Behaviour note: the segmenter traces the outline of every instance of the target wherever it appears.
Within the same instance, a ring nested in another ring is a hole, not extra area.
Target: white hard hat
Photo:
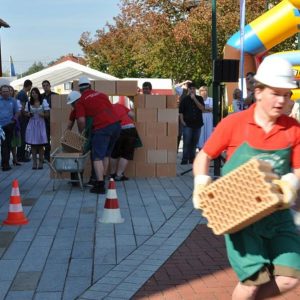
[[[81,76],[79,79],[78,85],[81,86],[85,86],[90,85],[90,79],[89,81],[88,77],[84,76]]]
[[[72,93],[71,91],[67,97],[67,104],[70,104],[79,99],[80,99],[81,95],[78,91],[72,91]]]
[[[274,56],[270,56],[265,58],[258,68],[256,75],[254,77],[255,80],[261,83],[271,87],[292,89],[297,87],[295,82],[293,69],[291,64],[286,60],[282,58]]]

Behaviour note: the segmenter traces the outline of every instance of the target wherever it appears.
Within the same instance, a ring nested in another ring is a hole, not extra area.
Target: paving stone
[[[41,275],[41,272],[18,272],[12,284],[11,290],[14,291],[33,291],[35,290],[39,279]]]
[[[96,208],[94,207],[83,207],[80,209],[80,213],[83,214],[95,214],[96,212]]]
[[[48,264],[47,264],[43,273],[40,281],[38,285],[37,291],[41,291],[48,292],[55,291],[55,292],[59,291],[63,291],[63,289],[66,277],[68,266],[68,264],[56,264],[50,263]]]
[[[46,262],[50,248],[48,247],[31,247],[27,253],[25,257],[21,266],[20,271],[24,272],[28,272],[33,271],[31,272],[38,271],[42,271]]]
[[[72,254],[72,258],[92,258],[93,256],[93,243],[91,242],[85,242],[77,241],[75,242],[74,242]]]
[[[115,264],[94,264],[93,277],[94,281],[92,282],[94,283],[96,282],[104,276],[111,270],[115,267]]]
[[[135,291],[127,290],[121,290],[117,289],[119,290],[115,290],[108,295],[109,298],[116,298],[125,299],[129,299],[134,295]]]
[[[22,261],[20,260],[7,260],[1,259],[0,262],[0,270],[5,270],[5,272],[0,271],[0,282],[3,281],[13,280],[17,272]]]
[[[53,247],[50,251],[50,252],[47,259],[47,263],[62,264],[68,264],[71,259],[71,249],[53,249]]]
[[[9,231],[0,231],[0,248],[7,248],[10,244],[14,238],[15,234],[15,232]]]
[[[105,292],[94,291],[90,290],[92,291],[88,291],[81,295],[78,300],[99,300],[104,299],[104,297],[108,294]]]
[[[52,246],[52,250],[60,250],[64,249],[65,250],[70,249],[68,250],[72,249],[73,245],[74,239],[73,237],[69,237],[59,236],[56,235]]]
[[[30,198],[23,198],[22,201],[22,206],[31,206],[35,205],[36,201],[37,203],[37,198],[32,198],[28,197]]]
[[[90,277],[91,279],[92,275],[93,259],[71,259],[68,273],[68,276],[73,276]]]
[[[62,293],[60,292],[37,292],[35,295],[34,300],[61,300],[62,298]]]
[[[12,291],[8,293],[5,299],[6,300],[32,300],[33,298],[34,292],[32,291]]]
[[[64,290],[63,297],[65,299],[75,299],[83,293],[91,284],[91,278],[89,277],[85,277],[82,276],[78,277],[69,277],[67,278]]]
[[[12,282],[7,280],[1,280],[0,283],[0,299],[4,299],[6,294],[7,294],[8,291]]]

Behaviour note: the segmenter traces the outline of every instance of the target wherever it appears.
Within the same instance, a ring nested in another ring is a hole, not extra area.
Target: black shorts
[[[136,128],[129,128],[127,129],[122,129],[119,137],[115,144],[114,148],[111,154],[111,158],[116,159],[121,157],[122,158],[129,160],[133,160],[134,155],[135,145],[137,137],[137,132]]]

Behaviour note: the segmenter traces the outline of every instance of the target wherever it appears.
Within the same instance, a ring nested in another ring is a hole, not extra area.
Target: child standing
[[[42,99],[40,92],[38,88],[34,87],[30,93],[30,101],[26,104],[25,109],[26,114],[30,118],[27,126],[26,131],[25,140],[27,144],[31,145],[33,164],[32,169],[43,169],[44,151],[44,147],[48,142],[45,123],[45,118],[49,118],[49,114],[50,110],[49,105],[46,99]],[[39,155],[39,162],[37,165],[37,152]]]

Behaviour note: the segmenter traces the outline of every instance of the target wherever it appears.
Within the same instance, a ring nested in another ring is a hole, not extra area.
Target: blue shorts
[[[109,157],[120,134],[121,128],[120,122],[116,122],[105,127],[94,131],[92,135],[92,159],[93,161],[102,160],[106,157]]]

